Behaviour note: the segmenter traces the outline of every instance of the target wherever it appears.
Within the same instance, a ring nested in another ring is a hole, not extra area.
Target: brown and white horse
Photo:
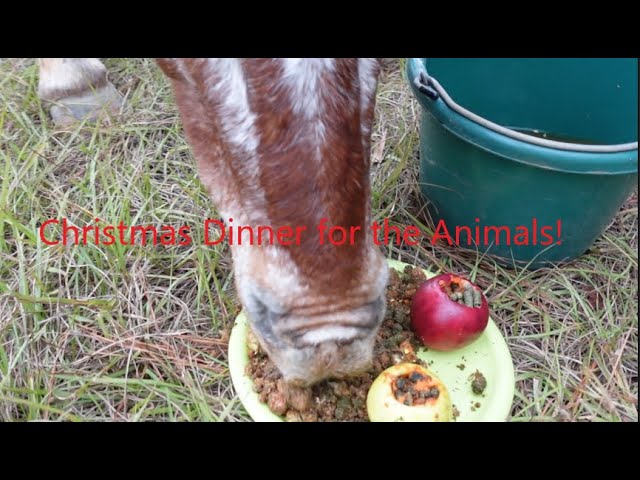
[[[301,229],[299,245],[250,245],[247,230],[240,245],[232,245],[236,289],[258,340],[288,382],[309,385],[326,378],[347,376],[367,368],[371,360],[375,335],[385,312],[384,292],[387,281],[387,265],[369,235],[370,215],[370,142],[379,64],[376,59],[218,59],[157,59],[159,65],[171,81],[188,140],[198,161],[199,176],[224,219],[233,219],[233,225],[269,225],[275,229],[284,226]],[[52,104],[52,114],[57,121],[92,116],[101,105],[118,105],[118,94],[107,79],[107,71],[99,59],[40,59],[39,97]],[[325,232],[334,225],[353,233],[353,240],[340,245],[320,241],[317,226],[324,222]]]

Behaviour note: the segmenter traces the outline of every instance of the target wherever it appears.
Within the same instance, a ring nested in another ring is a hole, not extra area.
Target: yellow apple
[[[449,393],[443,382],[431,371],[415,363],[400,363],[385,370],[378,376],[369,389],[367,397],[367,411],[370,422],[393,422],[397,421],[412,422],[445,422],[453,420],[453,408]]]

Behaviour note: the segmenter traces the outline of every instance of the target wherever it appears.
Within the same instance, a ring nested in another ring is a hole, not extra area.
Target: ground
[[[245,421],[249,419],[230,386],[226,353],[227,332],[238,311],[227,244],[203,247],[203,218],[219,218],[197,177],[194,161],[183,135],[169,84],[151,59],[108,59],[110,77],[129,102],[125,123],[56,130],[36,99],[37,70],[33,59],[0,59],[0,421],[32,420],[199,421]],[[493,317],[508,342],[516,367],[516,396],[510,421],[638,421],[638,205],[634,192],[589,253],[566,267],[529,271],[504,269],[488,259],[446,246],[384,247],[387,257],[468,275],[486,291]],[[398,225],[414,224],[423,229],[434,228],[423,211],[418,185],[418,106],[408,90],[397,61],[389,61],[383,73],[378,98],[376,127],[373,136],[373,209],[376,219],[388,217]],[[60,215],[79,225],[92,224],[97,217],[104,223],[192,225],[194,242],[188,247],[59,246],[49,247],[36,240],[38,223]]]

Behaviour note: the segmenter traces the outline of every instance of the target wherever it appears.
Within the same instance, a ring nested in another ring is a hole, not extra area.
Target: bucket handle
[[[428,97],[432,100],[436,100],[441,97],[438,92],[430,83],[430,78],[423,66],[414,79],[414,84],[419,91]]]
[[[412,83],[417,90],[433,101],[440,99],[450,108],[462,116],[484,127],[511,138],[544,147],[562,150],[596,153],[613,153],[636,150],[638,149],[638,142],[610,145],[588,145],[560,142],[532,136],[501,126],[473,113],[456,103],[447,93],[435,78],[429,75],[423,62],[417,58],[409,59],[411,69],[416,73]]]

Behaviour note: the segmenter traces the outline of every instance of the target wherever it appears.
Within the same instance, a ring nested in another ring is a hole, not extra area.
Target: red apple
[[[488,325],[489,311],[485,296],[478,287],[468,280],[453,274],[443,274],[432,278],[421,284],[412,299],[411,312],[411,325],[414,332],[428,348],[441,351],[449,351],[464,347],[475,341],[484,331]]]

